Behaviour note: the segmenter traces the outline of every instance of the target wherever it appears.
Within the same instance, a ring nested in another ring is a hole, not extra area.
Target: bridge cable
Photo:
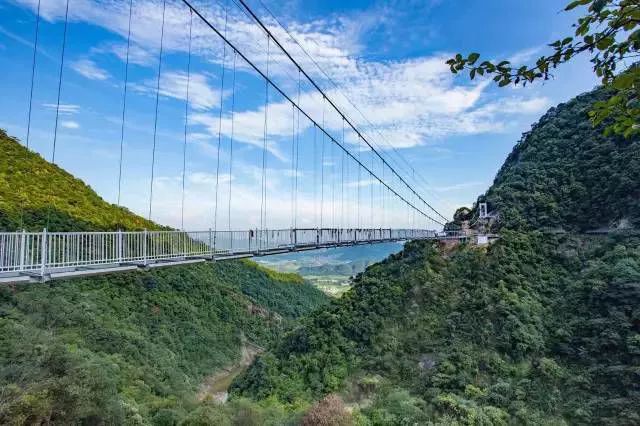
[[[38,44],[39,28],[41,13],[40,15],[41,0],[38,0],[37,9],[35,28],[34,43],[32,63],[31,74],[28,111],[27,124],[26,147],[28,149],[30,145],[30,135],[32,111],[34,82],[36,66]],[[25,200],[21,196],[20,217],[20,229],[24,229],[24,220]]]
[[[297,109],[296,140],[296,146],[295,187],[295,200],[294,223],[294,229],[298,228],[297,227],[298,203],[298,178],[299,162],[300,140],[300,111],[301,110]],[[297,98],[297,102],[300,106],[301,88],[301,72],[302,71],[298,70],[298,79]]]
[[[362,170],[361,162],[362,150],[360,145],[360,141],[361,137],[359,135],[358,140],[358,162],[360,163],[358,169],[357,195],[358,205],[357,204],[358,210],[358,220],[357,218],[358,229],[362,228],[361,227],[360,211],[361,197],[361,168]]]
[[[182,186],[181,211],[181,228],[184,232],[184,217],[185,195],[186,162],[187,145],[187,141],[189,110],[190,88],[191,67],[192,51],[192,37],[193,13],[190,9],[189,35],[188,48],[187,77],[185,109],[184,133],[183,152]]]
[[[317,227],[318,221],[318,216],[317,187],[318,189],[317,180],[317,176],[318,172],[317,167],[317,160],[318,156],[317,147],[317,127],[314,121],[313,128],[313,180],[314,207],[314,223]]]
[[[370,187],[370,218],[371,228],[375,228],[374,223],[374,190],[375,182],[373,172],[371,172],[370,175],[371,182]],[[374,166],[374,157],[372,153],[371,158],[371,170],[373,170]]]
[[[123,100],[122,104],[121,127],[120,142],[119,163],[118,182],[117,205],[121,206],[121,193],[122,171],[123,162],[125,123],[126,105],[128,81],[130,47],[131,31],[132,13],[132,6],[133,0],[129,0],[129,10],[128,29],[127,36],[126,57],[124,75]]]
[[[166,8],[166,0],[163,0],[163,6],[161,30],[160,44],[158,68],[158,72],[156,92],[155,112],[154,121],[153,142],[152,155],[151,176],[150,187],[149,206],[148,219],[151,220],[152,210],[153,192],[155,173],[155,159],[157,140],[157,134],[158,112],[159,107],[160,85],[161,78],[162,60],[164,37],[165,16]]]
[[[344,152],[341,152],[341,204],[340,202],[341,210],[340,217],[341,227],[344,228],[346,223],[345,218],[345,203],[344,192],[345,160],[345,156]],[[342,121],[342,140],[343,146],[345,143],[345,124],[343,119]]]
[[[384,143],[393,150],[393,151],[409,168],[415,172],[414,168],[402,155],[397,148],[392,145],[387,141],[378,128],[380,126],[375,126],[356,104],[345,93],[343,86],[337,83],[313,57],[303,45],[298,40],[280,21],[263,1],[259,0],[262,6],[279,26],[284,30],[289,37],[302,51],[320,71],[326,78],[348,102],[376,132]],[[432,186],[418,172],[418,176],[426,186],[425,190]],[[448,203],[440,197],[434,191],[428,190],[430,194],[441,201]],[[391,156],[388,156],[399,166],[401,164]],[[251,17],[243,8],[242,10],[246,16]],[[234,1],[239,8],[241,6]],[[440,216],[445,220],[449,219]],[[381,149],[379,144],[377,148]],[[350,115],[344,114],[348,117]],[[414,177],[414,181],[417,183]]]
[[[330,162],[331,166],[331,218],[332,228],[336,228],[335,223],[335,175],[336,177],[335,169],[336,165],[335,158],[335,144],[332,143],[330,146],[330,152],[331,158]]]
[[[224,85],[225,79],[226,57],[226,44],[223,39],[223,56],[222,60],[220,96],[218,136],[216,166],[216,182],[215,193],[214,216],[214,221],[213,225],[214,233],[214,248],[216,243],[217,231],[218,207],[219,197],[219,183],[220,161],[220,156],[222,140],[222,119],[224,103]],[[228,0],[225,9],[225,14],[224,33],[226,38],[227,33],[228,19]]]
[[[236,77],[236,65],[237,53],[234,49],[233,63],[232,92],[231,119],[231,126],[229,154],[230,158],[229,163],[229,190],[228,213],[228,231],[231,232],[231,214],[232,196],[232,192],[233,152],[234,133],[235,105]],[[230,235],[230,240],[232,244],[231,233]]]
[[[265,103],[264,126],[264,130],[262,164],[262,184],[261,205],[260,216],[261,214],[260,227],[263,232],[266,225],[266,164],[267,141],[268,133],[268,117],[269,95],[269,81],[265,78]],[[267,53],[266,74],[268,79],[269,74],[270,46],[270,36],[267,34]],[[262,245],[262,237],[260,242]]]
[[[321,147],[321,190],[320,213],[320,228],[323,229],[323,222],[324,200],[324,170],[325,166],[324,162],[325,148],[325,136],[324,132],[322,136]],[[325,99],[323,96],[322,120],[322,127],[325,127]]]
[[[239,56],[269,84],[289,102],[294,102],[293,99],[253,62],[244,54],[227,38],[205,17],[191,4],[189,0],[182,0],[183,3],[193,10],[196,15],[213,31],[226,42],[229,46],[237,51]],[[315,120],[308,113],[297,106],[300,112],[311,122],[322,131],[323,135],[329,137],[332,142],[338,144],[344,152],[369,173],[372,172],[359,159],[333,137]],[[417,210],[421,215],[426,216],[440,225],[445,225],[437,220],[427,214],[414,205],[396,190],[392,188],[385,182],[381,181],[379,177],[375,176],[378,181],[382,184],[396,197],[401,201],[410,207]],[[406,183],[402,177],[398,175],[391,165],[373,149],[376,153],[399,180]],[[363,138],[362,134],[355,128],[345,116],[345,121],[360,138]],[[270,40],[274,38],[269,31],[265,31]],[[309,80],[308,74],[301,70],[303,74]],[[315,84],[316,90],[321,90]]]
[[[40,10],[41,8],[41,0],[38,0],[37,9],[35,29],[34,44],[32,64],[31,77],[29,99],[28,115],[27,124],[26,147],[29,148],[30,140],[31,119],[32,115],[33,94],[34,84],[36,65],[37,53],[39,37],[39,28],[41,16]]]
[[[69,0],[67,0],[66,3],[62,47],[61,52],[61,58],[59,72],[57,95],[56,109],[54,134],[51,163],[55,164],[56,149],[57,141],[59,117],[61,93],[63,77],[64,62],[66,49],[68,22]],[[53,203],[50,203],[47,214],[46,228],[49,228],[51,211]]]
[[[291,229],[295,228],[294,224],[295,220],[294,216],[295,216],[294,198],[295,184],[294,178],[295,162],[295,150],[296,128],[295,117],[296,109],[293,103],[291,106],[292,115],[291,138],[291,174],[290,178],[291,182],[290,203],[291,224]]]
[[[371,144],[362,134],[348,118],[345,118],[350,127],[359,135],[372,151],[375,154],[383,161],[389,165],[390,169],[408,189],[420,198],[420,200],[432,210],[446,221],[447,219],[436,210],[418,194],[415,191],[397,172]],[[295,65],[301,69],[299,64],[274,36],[272,32],[268,29],[262,21],[247,4],[244,0],[238,0],[242,5],[250,14],[267,35],[271,36],[274,42],[290,60]],[[302,70],[302,72],[310,83],[326,98],[329,103],[336,111],[342,115],[344,115],[337,107],[333,101],[325,96],[326,94],[309,74]],[[188,4],[187,0],[182,1]],[[402,197],[405,202],[407,201]]]

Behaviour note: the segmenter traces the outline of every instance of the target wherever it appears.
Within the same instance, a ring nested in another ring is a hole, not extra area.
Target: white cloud
[[[83,59],[72,62],[70,65],[72,69],[73,69],[81,75],[88,79],[101,81],[106,80],[110,78],[110,74],[105,70],[97,66],[95,62],[89,59]]]
[[[61,121],[60,126],[67,129],[76,129],[80,128],[80,126],[78,122],[68,120],[70,121]]]
[[[77,113],[80,109],[79,105],[69,104],[61,104],[59,105],[51,103],[44,103],[43,105],[46,109],[53,110],[53,111],[58,110],[60,115],[72,115]]]

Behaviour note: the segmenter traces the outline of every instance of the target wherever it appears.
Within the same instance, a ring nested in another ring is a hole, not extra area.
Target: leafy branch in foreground
[[[580,7],[587,8],[587,13],[573,25],[575,29],[574,35],[554,42],[549,45],[554,53],[539,58],[534,65],[513,66],[508,60],[497,62],[487,61],[479,62],[480,53],[472,53],[465,57],[461,53],[447,61],[452,73],[468,72],[471,80],[478,76],[492,76],[494,81],[501,87],[512,84],[524,86],[537,80],[548,80],[552,75],[551,71],[582,53],[587,52],[591,55],[593,70],[605,86],[611,87],[615,93],[609,100],[597,103],[589,113],[594,126],[606,122],[605,134],[618,134],[629,137],[640,132],[640,68],[634,65],[627,68],[629,62],[633,63],[639,55],[640,45],[640,0],[574,0],[565,7],[566,12]]]

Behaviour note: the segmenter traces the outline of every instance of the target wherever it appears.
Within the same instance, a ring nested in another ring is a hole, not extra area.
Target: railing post
[[[147,263],[148,249],[147,250],[148,244],[148,230],[146,229],[144,229],[143,236],[144,241],[143,246],[143,263],[146,267]]]
[[[47,254],[47,230],[48,229],[44,228],[42,233],[41,256],[41,270],[40,274],[43,281],[44,280],[48,255]]]
[[[214,254],[213,239],[212,230],[210,227],[208,231],[209,233],[209,240],[208,245],[212,259],[213,261]]]
[[[20,268],[19,266],[20,271],[24,270],[25,255],[26,247],[25,248],[26,242],[26,232],[23,228],[21,236],[20,251]]]
[[[117,253],[118,263],[122,263],[123,259],[123,244],[122,231],[119,229],[117,233]]]

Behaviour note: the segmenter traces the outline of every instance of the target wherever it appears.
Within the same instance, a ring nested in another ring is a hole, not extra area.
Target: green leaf
[[[470,65],[472,65],[479,59],[480,55],[479,53],[474,53],[476,52],[472,53],[468,56],[467,60]]]

